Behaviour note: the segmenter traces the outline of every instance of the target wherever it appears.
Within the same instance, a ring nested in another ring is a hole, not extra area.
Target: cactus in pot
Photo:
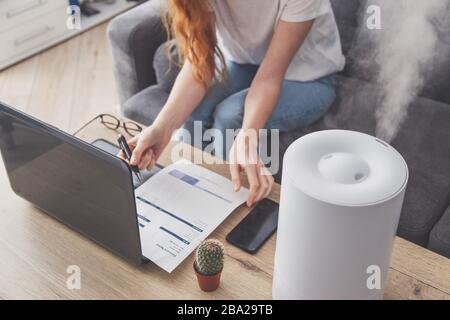
[[[209,239],[202,242],[197,248],[195,256],[194,269],[196,272],[199,285],[202,290],[207,292],[216,290],[220,283],[221,274],[224,264],[224,247],[220,241],[213,239]]]

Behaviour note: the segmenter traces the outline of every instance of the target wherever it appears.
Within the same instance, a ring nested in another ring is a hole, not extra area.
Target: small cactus
[[[195,267],[198,272],[203,275],[208,276],[216,275],[218,273],[222,271],[224,264],[224,248],[221,242],[217,240],[213,239],[209,239],[202,242],[198,247],[196,251],[195,262]]]

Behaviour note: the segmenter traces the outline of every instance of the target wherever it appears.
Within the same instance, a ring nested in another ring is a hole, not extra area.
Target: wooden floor
[[[117,110],[118,102],[114,81],[112,63],[106,37],[106,30],[107,22],[63,43],[16,65],[0,72],[0,101],[4,102],[28,113],[65,131],[72,132],[87,120],[100,113]]]

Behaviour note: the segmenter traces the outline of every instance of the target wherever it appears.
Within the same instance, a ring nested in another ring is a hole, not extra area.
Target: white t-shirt
[[[316,19],[311,30],[300,49],[294,57],[287,71],[285,78],[289,80],[302,81],[310,81],[343,70],[345,63],[345,59],[342,53],[340,38],[333,12],[329,0],[210,0],[216,17],[216,25],[218,41],[218,45],[227,59],[242,64],[246,63],[260,65],[268,49],[276,26],[279,20],[290,22],[301,22]]]

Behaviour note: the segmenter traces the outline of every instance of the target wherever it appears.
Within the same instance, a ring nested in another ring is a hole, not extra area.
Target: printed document
[[[163,169],[136,190],[136,206],[139,224],[142,250],[143,255],[160,267],[170,273],[216,228],[239,206],[247,200],[248,190],[242,187],[239,192],[235,192],[231,181],[220,175],[186,160],[182,160]]]

